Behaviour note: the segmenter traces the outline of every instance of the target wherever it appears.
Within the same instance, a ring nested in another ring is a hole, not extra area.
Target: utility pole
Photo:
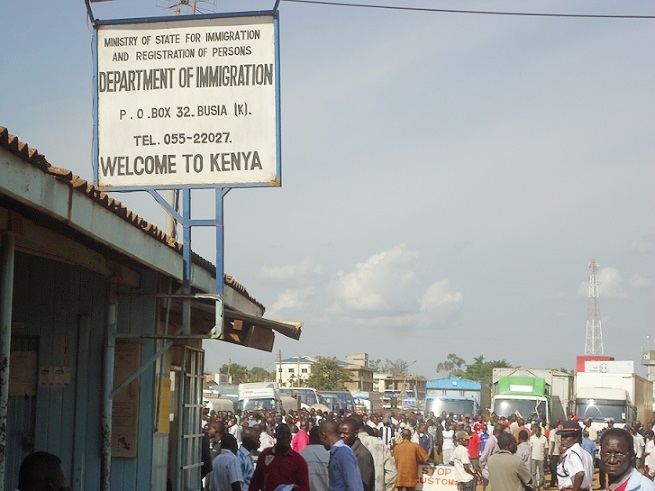
[[[279,350],[278,357],[278,382],[281,387],[282,384],[282,361],[281,350]]]
[[[598,285],[597,274],[598,264],[594,258],[589,265],[590,272],[589,277],[589,283],[586,326],[585,345],[585,355],[604,355],[602,336],[602,329],[599,302]]]
[[[297,374],[296,383],[296,387],[299,387],[300,385],[300,355],[297,355]]]

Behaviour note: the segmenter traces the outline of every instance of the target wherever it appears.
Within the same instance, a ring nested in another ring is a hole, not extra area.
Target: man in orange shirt
[[[411,431],[405,428],[402,432],[402,441],[394,447],[393,454],[397,469],[397,480],[396,485],[399,491],[413,491],[418,483],[418,469],[419,463],[427,462],[428,458],[427,454],[419,444],[411,442]]]

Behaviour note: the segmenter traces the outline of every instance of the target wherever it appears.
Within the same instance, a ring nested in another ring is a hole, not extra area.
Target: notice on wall
[[[96,168],[98,188],[109,189],[118,187],[145,188],[150,187],[232,185],[255,186],[279,186],[279,76],[277,62],[277,20],[271,15],[188,19],[153,22],[99,25],[96,34],[97,66],[96,80],[97,140]]]
[[[171,387],[172,383],[170,378],[165,378],[161,379],[162,390],[160,395],[159,391],[160,385],[160,379],[158,376],[156,380],[155,407],[157,408],[158,418],[155,422],[157,433],[162,434],[170,434],[171,409]]]
[[[117,457],[136,457],[137,451],[137,446],[139,411],[139,377],[136,377],[122,390],[115,395],[112,402],[112,456]],[[114,389],[120,386],[133,374],[140,368],[140,355],[141,345],[136,343],[116,343],[114,365]]]
[[[9,396],[32,396],[36,395],[37,389],[37,373],[38,353],[35,351],[13,351],[10,356],[9,385]]]
[[[70,367],[66,366],[43,365],[39,367],[39,387],[46,388],[59,388],[69,386],[71,378]]]

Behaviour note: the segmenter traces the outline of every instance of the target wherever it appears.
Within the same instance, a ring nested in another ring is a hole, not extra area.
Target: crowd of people
[[[612,421],[600,435],[590,421],[580,422],[574,417],[548,425],[543,421],[513,416],[505,418],[495,416],[457,417],[443,413],[439,415],[393,411],[368,414],[343,414],[310,408],[276,414],[266,411],[237,413],[229,412],[212,413],[205,415],[209,457],[205,460],[205,489],[213,491],[357,491],[413,491],[419,483],[419,466],[424,465],[433,470],[436,465],[452,465],[452,483],[460,491],[539,491],[551,488],[567,491],[590,491],[596,485],[609,491],[655,491],[655,445],[652,420],[644,428],[638,421],[630,428],[613,428]]]

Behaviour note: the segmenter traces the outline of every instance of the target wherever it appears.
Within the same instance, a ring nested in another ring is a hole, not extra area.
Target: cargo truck
[[[458,419],[464,416],[474,416],[478,413],[481,390],[481,384],[478,382],[458,377],[449,377],[426,382],[426,395],[424,405],[424,411],[429,414],[431,411],[438,417],[442,412],[451,413]]]
[[[493,387],[492,410],[499,416],[506,416],[515,415],[519,417],[544,420],[548,422],[566,419],[573,409],[574,399],[573,393],[574,385],[572,375],[564,371],[544,369],[507,368],[493,368]]]
[[[241,410],[258,410],[265,409],[270,411],[274,411],[279,413],[282,409],[282,404],[280,396],[279,385],[275,382],[255,382],[239,384],[238,389],[238,399],[237,408]]]
[[[617,428],[632,424],[636,419],[644,423],[651,419],[653,414],[653,383],[633,373],[577,372],[576,377],[576,414],[582,421],[591,418],[592,424],[599,432],[606,427],[608,421],[613,420]]]

